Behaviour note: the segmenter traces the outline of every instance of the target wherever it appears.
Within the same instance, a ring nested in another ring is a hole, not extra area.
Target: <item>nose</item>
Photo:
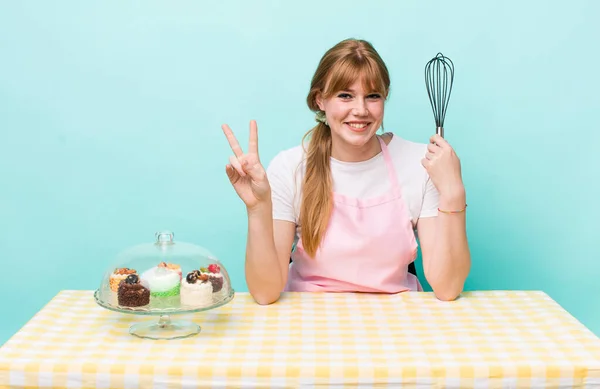
[[[357,99],[356,105],[355,105],[353,110],[353,114],[357,116],[367,116],[368,114],[367,106],[365,101],[361,99]]]

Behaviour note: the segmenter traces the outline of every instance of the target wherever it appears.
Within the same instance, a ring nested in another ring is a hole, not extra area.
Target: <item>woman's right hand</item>
[[[250,130],[248,152],[244,153],[228,124],[222,125],[223,132],[227,138],[234,155],[230,156],[229,163],[226,167],[226,172],[228,177],[236,192],[245,204],[248,209],[252,209],[265,202],[270,201],[271,191],[265,170],[260,162],[258,151],[258,142],[257,125],[253,119],[250,123]]]

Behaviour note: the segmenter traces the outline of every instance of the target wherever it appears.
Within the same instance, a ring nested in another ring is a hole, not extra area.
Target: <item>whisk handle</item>
[[[437,127],[436,130],[436,134],[441,136],[443,139],[444,135],[444,128],[442,127]]]

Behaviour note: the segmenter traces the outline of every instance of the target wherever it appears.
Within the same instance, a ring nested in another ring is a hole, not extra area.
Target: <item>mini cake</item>
[[[211,305],[212,301],[213,287],[209,279],[208,275],[199,273],[196,269],[195,271],[188,273],[186,277],[181,284],[181,294],[180,299],[182,305],[197,307],[202,307]]]
[[[179,273],[166,267],[159,265],[146,271],[141,275],[141,279],[147,283],[149,287],[151,296],[154,297],[167,297],[178,296],[180,293],[180,278]]]
[[[139,277],[135,274],[130,274],[126,279],[119,284],[117,296],[118,296],[118,304],[122,306],[131,307],[141,307],[149,304],[150,298],[150,291],[140,283]]]
[[[160,267],[161,267],[169,269],[174,271],[178,273],[180,280],[182,279],[182,270],[180,265],[170,263],[162,262],[157,266]]]
[[[219,292],[217,292],[213,293],[213,303],[219,303],[227,297],[228,297],[229,291],[229,286],[227,285],[227,281],[224,277],[223,282],[224,280],[223,286]]]
[[[121,281],[125,280],[129,275],[137,273],[136,270],[127,268],[116,268],[110,276],[109,281],[110,289],[115,292],[118,292],[119,285]]]
[[[213,293],[217,293],[222,289],[223,285],[223,276],[220,268],[218,264],[211,264],[206,268],[201,268],[200,270],[201,274],[204,274],[208,276],[213,288]]]

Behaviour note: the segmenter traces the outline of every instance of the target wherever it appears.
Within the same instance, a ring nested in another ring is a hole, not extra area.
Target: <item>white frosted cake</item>
[[[180,293],[180,276],[177,271],[161,266],[156,266],[142,273],[141,279],[147,283],[149,287],[151,296],[156,297],[165,297],[178,296]]]
[[[196,307],[203,307],[212,305],[213,286],[209,280],[208,276],[200,274],[198,271],[194,271],[187,274],[186,278],[181,282],[180,299],[182,306]]]

